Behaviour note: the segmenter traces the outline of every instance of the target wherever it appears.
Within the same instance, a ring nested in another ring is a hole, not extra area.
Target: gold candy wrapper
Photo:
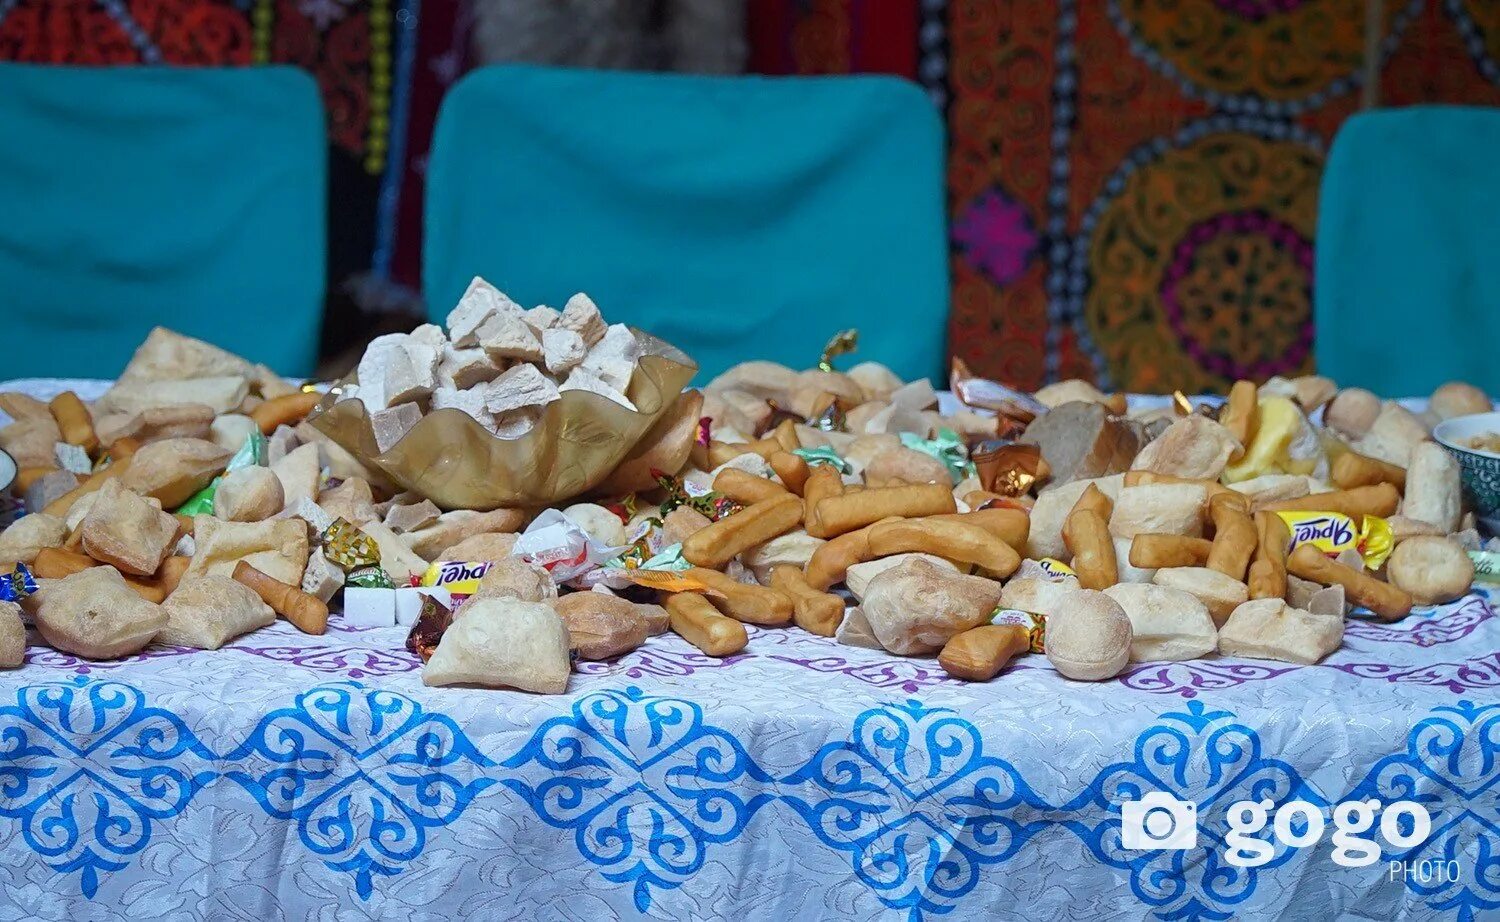
[[[691,359],[668,343],[636,330],[642,356],[625,394],[639,410],[631,410],[598,394],[571,389],[546,406],[537,425],[520,439],[501,440],[464,412],[449,408],[425,414],[389,451],[379,453],[366,409],[359,399],[336,402],[336,392],[325,397],[309,418],[310,423],[366,465],[379,469],[403,488],[423,496],[445,510],[547,505],[579,496],[603,481],[672,405],[698,369]],[[339,386],[358,382],[353,374]]]
[[[347,573],[359,567],[378,566],[381,558],[378,546],[375,541],[357,527],[345,519],[337,517],[322,534],[323,551],[327,559]]]
[[[1043,459],[1038,445],[995,442],[985,442],[971,456],[982,490],[1012,497],[1024,495],[1039,481],[1051,476],[1050,468]]]
[[[836,357],[854,352],[858,345],[858,329],[846,329],[838,332],[828,341],[823,350],[818,365],[819,369],[826,372],[836,371],[831,361]]]

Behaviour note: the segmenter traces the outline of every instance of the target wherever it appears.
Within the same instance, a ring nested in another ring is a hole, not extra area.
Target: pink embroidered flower
[[[1019,278],[1037,247],[1038,239],[1025,208],[997,188],[992,188],[974,199],[954,223],[951,230],[952,241],[968,260],[998,285],[1008,285]]]

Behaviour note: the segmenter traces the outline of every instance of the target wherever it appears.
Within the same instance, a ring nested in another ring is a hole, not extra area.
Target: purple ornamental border
[[[707,657],[676,637],[645,647],[612,662],[579,662],[575,670],[585,677],[664,678],[685,677],[700,671],[731,668],[760,657],[829,675],[841,675],[875,688],[912,693],[928,688],[966,684],[947,676],[929,660],[883,656],[838,644],[835,640],[788,630],[768,631],[746,626],[757,649],[722,659]],[[1385,662],[1325,662],[1312,667],[1270,663],[1208,660],[1143,664],[1119,677],[1124,686],[1140,691],[1194,698],[1201,692],[1224,690],[1251,682],[1268,681],[1303,668],[1333,668],[1353,678],[1445,688],[1457,694],[1467,690],[1500,687],[1500,654],[1491,653],[1456,662],[1397,664]],[[263,645],[243,641],[222,648],[306,669],[358,680],[417,671],[421,661],[404,649],[391,650],[357,645],[291,643]],[[1426,648],[1462,640],[1496,614],[1485,598],[1474,596],[1440,617],[1425,617],[1392,626],[1352,619],[1346,628],[1346,636],[1369,642],[1406,644]],[[190,648],[157,646],[125,659],[93,662],[36,645],[27,651],[27,664],[70,670],[80,675],[121,668],[138,662],[207,652]],[[257,634],[290,639],[306,636],[279,622]],[[794,654],[765,651],[766,646],[797,646]],[[330,626],[332,633],[357,634],[363,630]],[[808,646],[828,648],[825,655],[808,655]],[[1012,669],[1045,668],[1019,664]]]

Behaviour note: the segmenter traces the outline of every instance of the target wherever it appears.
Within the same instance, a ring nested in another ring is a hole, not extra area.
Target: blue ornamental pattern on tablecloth
[[[1277,804],[1300,799],[1323,809],[1329,806],[1322,796],[1308,786],[1290,764],[1264,755],[1258,733],[1236,721],[1230,712],[1208,709],[1201,701],[1190,701],[1184,713],[1167,713],[1137,738],[1132,759],[1105,767],[1087,791],[1061,809],[1069,817],[1063,824],[1080,837],[1098,860],[1129,872],[1132,892],[1160,918],[1220,920],[1235,917],[1235,908],[1255,893],[1260,877],[1291,859],[1297,851],[1273,842],[1269,825],[1258,837],[1276,847],[1271,861],[1257,868],[1238,868],[1224,861],[1229,806],[1237,802],[1269,799]],[[1126,850],[1122,843],[1122,805],[1152,791],[1165,793],[1196,808],[1200,847],[1206,847],[1206,855],[1195,850]]]
[[[752,815],[771,798],[766,792],[744,793],[749,784],[764,786],[771,781],[730,734],[704,724],[701,706],[684,700],[645,696],[635,688],[591,694],[576,702],[570,715],[549,720],[538,729],[528,744],[503,764],[509,770],[535,764],[557,774],[535,785],[519,776],[503,779],[548,825],[573,831],[579,854],[603,870],[607,880],[632,883],[635,906],[644,913],[651,905],[651,887],[678,888],[702,866],[709,845],[731,841],[742,834]]]
[[[224,775],[246,789],[271,816],[295,822],[302,844],[334,870],[354,873],[357,894],[368,898],[375,876],[394,876],[425,849],[428,830],[451,824],[494,779],[478,774],[490,764],[449,717],[427,713],[407,696],[364,689],[353,682],[315,688],[298,697],[294,706],[268,713],[244,744],[224,757],[233,766]]]
[[[100,874],[120,870],[149,843],[155,823],[169,821],[183,811],[195,793],[216,776],[212,755],[176,715],[147,705],[140,691],[115,682],[31,685],[18,690],[16,704],[0,707],[0,815],[20,819],[23,842],[61,874],[79,873],[81,891],[91,899],[98,890]]]
[[[888,906],[919,916],[925,911],[947,912],[976,885],[983,867],[1007,861],[1047,822],[1019,819],[1048,809],[1009,763],[984,754],[982,738],[974,725],[945,710],[926,708],[915,701],[868,710],[857,718],[849,740],[825,744],[803,769],[787,779],[790,802],[824,844],[849,853],[853,872]]]
[[[1466,871],[1459,879],[1405,880],[1406,893],[1418,903],[1466,921],[1500,910],[1500,704],[1437,706],[1410,730],[1404,749],[1378,761],[1346,791],[1323,791],[1267,750],[1258,732],[1231,713],[1192,699],[1140,731],[1128,756],[1101,769],[1084,789],[1053,805],[1039,795],[1014,764],[985,749],[979,728],[955,712],[910,701],[874,705],[857,716],[845,738],[831,740],[783,776],[763,769],[729,730],[710,724],[698,703],[625,689],[585,694],[508,755],[481,752],[451,717],[426,711],[410,697],[349,682],[316,686],[259,721],[244,741],[219,754],[208,749],[178,715],[152,705],[132,686],[81,676],[68,682],[26,686],[0,710],[0,814],[19,823],[19,840],[93,899],[104,876],[126,867],[212,783],[242,788],[268,815],[292,824],[302,847],[332,870],[352,875],[357,895],[368,900],[380,880],[402,874],[479,796],[516,797],[544,823],[570,832],[579,855],[609,881],[631,884],[637,909],[648,911],[655,896],[687,886],[714,848],[746,836],[758,814],[774,806],[847,861],[856,879],[886,906],[916,920],[959,910],[985,874],[1001,869],[1043,831],[1074,837],[1093,858],[1127,873],[1132,893],[1154,919],[1218,920],[1240,916],[1257,893],[1277,893],[1296,853],[1278,845],[1269,864],[1237,869],[1223,861],[1228,805],[1241,800],[1306,801],[1323,809],[1351,799],[1417,800],[1432,814],[1432,835],[1398,860],[1457,859]],[[1197,805],[1200,847],[1189,852],[1124,850],[1121,804],[1149,791],[1167,792]]]
[[[1463,700],[1458,705],[1438,707],[1409,732],[1406,750],[1381,759],[1345,799],[1411,800],[1422,804],[1430,814],[1433,832],[1424,843],[1394,858],[1408,862],[1457,860],[1465,872],[1457,879],[1435,876],[1431,880],[1409,879],[1406,886],[1434,909],[1453,912],[1464,921],[1500,912],[1500,703],[1480,707]]]

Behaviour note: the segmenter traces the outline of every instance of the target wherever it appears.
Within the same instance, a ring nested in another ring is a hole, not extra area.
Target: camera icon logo
[[[1198,847],[1197,804],[1180,800],[1167,793],[1149,792],[1138,799],[1121,804],[1122,830],[1122,846],[1129,850],[1183,850]]]

